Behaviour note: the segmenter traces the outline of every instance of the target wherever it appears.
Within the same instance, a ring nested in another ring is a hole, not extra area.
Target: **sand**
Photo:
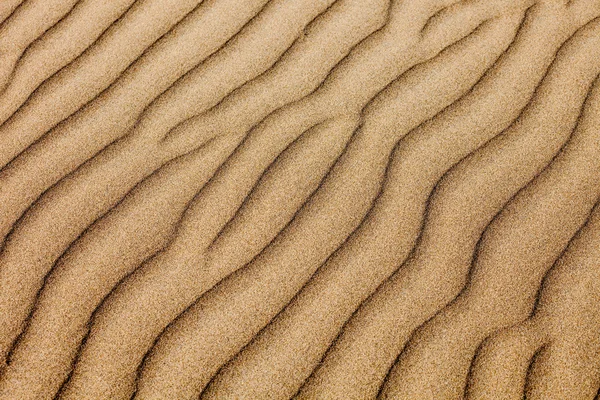
[[[3,0],[0,9],[0,399],[118,400],[241,399],[566,400],[600,399],[600,1],[589,0]]]

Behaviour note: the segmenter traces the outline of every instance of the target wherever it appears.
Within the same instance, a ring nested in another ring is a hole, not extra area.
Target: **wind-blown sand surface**
[[[0,13],[0,400],[229,399],[579,400],[600,398],[600,0],[1,0]]]

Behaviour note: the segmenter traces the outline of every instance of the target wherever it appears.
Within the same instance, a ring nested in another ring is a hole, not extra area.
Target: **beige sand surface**
[[[457,400],[599,400],[600,391],[600,0],[0,0],[0,400],[350,399]]]

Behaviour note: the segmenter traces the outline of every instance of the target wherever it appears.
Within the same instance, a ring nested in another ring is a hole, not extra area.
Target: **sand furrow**
[[[332,336],[336,334],[340,325],[361,299],[361,290],[368,290],[369,284],[364,281],[357,282],[353,279],[372,279],[376,286],[381,279],[376,264],[383,264],[376,256],[396,253],[395,245],[389,246],[382,238],[387,236],[392,237],[395,229],[386,225],[380,233],[371,227],[381,220],[369,216],[363,224],[371,226],[367,234],[359,231],[320,269],[310,283],[302,289],[290,306],[243,351],[239,358],[228,364],[202,396],[208,398],[218,398],[223,392],[239,398],[259,398],[268,395],[274,398],[290,398],[318,361]],[[409,131],[412,125],[427,119],[468,90],[506,47],[513,36],[523,15],[518,14],[491,22],[432,61],[414,69],[390,88],[386,106],[371,112],[377,116],[374,123],[369,113],[365,120],[365,129],[389,129],[388,135],[399,136]],[[448,85],[449,80],[456,82],[461,71],[468,70],[474,71],[470,79],[455,85]],[[342,278],[337,278],[335,271],[351,263],[356,266],[354,270],[345,271]],[[377,249],[371,250],[372,244],[364,240],[356,240],[355,236],[377,238]],[[439,103],[423,107],[425,99],[436,95]],[[309,318],[321,310],[329,318]],[[360,274],[360,268],[368,268],[373,272],[366,276]],[[385,183],[379,202],[386,194],[386,188],[394,183]],[[488,52],[481,52],[484,47]]]
[[[134,2],[133,0],[123,0],[104,3],[88,0],[77,3],[68,15],[29,45],[16,65],[4,90],[0,95],[0,122],[5,122],[32,93],[38,86],[71,62],[93,43],[122,15],[129,9]],[[90,14],[94,16],[90,19]]]
[[[478,353],[470,375],[467,398],[472,399],[520,399],[526,389],[528,399],[556,399],[563,398],[582,399],[593,398],[600,383],[600,350],[597,333],[599,321],[595,304],[598,295],[596,286],[592,283],[598,273],[598,208],[597,205],[588,222],[575,237],[544,279],[537,301],[534,313],[525,321],[495,333],[485,341]],[[598,84],[590,96],[587,117],[581,120],[578,130],[560,157],[579,158],[579,168],[586,169],[587,185],[597,185],[594,171],[598,158],[596,152],[598,140]],[[524,361],[540,349],[543,349],[527,372]]]
[[[302,396],[313,396],[315,392],[325,390],[342,398],[347,396],[359,398],[376,393],[378,384],[398,353],[402,348],[407,336],[413,328],[424,321],[418,318],[403,329],[399,327],[410,321],[412,312],[422,312],[423,308],[413,307],[417,293],[421,293],[430,283],[415,286],[414,295],[406,297],[408,277],[421,273],[423,263],[437,265],[446,272],[447,264],[457,262],[451,247],[457,245],[448,240],[456,237],[455,228],[447,225],[450,220],[435,230],[436,243],[442,250],[434,249],[429,257],[426,251],[420,249],[425,243],[420,243],[410,261],[380,289],[356,314],[347,326],[334,347],[302,391]],[[542,44],[537,40],[539,29],[557,32],[566,21],[560,19],[552,9],[536,6],[531,10],[515,42],[504,56],[468,96],[424,127],[422,133],[414,132],[414,142],[423,141],[421,149],[430,149],[433,144],[440,141],[431,134],[456,131],[457,137],[461,136],[459,128],[465,133],[474,131],[466,122],[476,126],[489,126],[489,131],[480,131],[483,141],[499,132],[510,120],[469,119],[476,113],[492,117],[516,115],[526,103],[534,87],[529,87],[529,94],[521,92],[517,97],[512,90],[524,88],[521,83],[512,83],[516,77],[520,77],[522,82],[537,82],[552,59],[554,53],[569,31],[556,38],[554,43],[547,42]],[[451,198],[439,203],[445,205],[456,204],[447,214],[463,229],[465,215],[461,216],[460,212],[470,214],[472,208],[464,207],[465,200]],[[535,75],[525,76],[515,72],[523,66],[522,60],[535,50],[540,52],[538,69],[528,72]],[[406,204],[416,200],[414,185],[409,183],[402,197],[392,196],[406,211]],[[429,193],[436,179],[434,174],[429,187],[424,186],[419,207],[423,210]],[[511,107],[503,106],[501,102],[489,102],[497,97],[514,99]],[[414,157],[413,171],[421,169],[422,157]],[[419,209],[409,209],[405,213],[407,219]],[[428,216],[425,226],[425,236],[431,229]],[[440,169],[439,175],[453,164],[449,159],[450,163]],[[499,106],[503,112],[489,112]],[[448,239],[442,240],[446,228],[448,232]],[[488,103],[494,104],[489,109],[481,106]],[[405,180],[412,179],[411,173],[406,173]],[[465,194],[479,193],[471,188]],[[391,259],[398,265],[403,259]],[[407,149],[415,146],[408,140]],[[441,148],[449,148],[446,141]],[[429,209],[435,206],[430,200]],[[439,270],[432,269],[432,276]],[[432,157],[438,157],[434,150]],[[456,128],[448,129],[455,124]]]
[[[54,395],[69,371],[76,351],[86,332],[86,324],[98,303],[123,276],[165,244],[187,204],[199,186],[206,182],[235,146],[234,138],[219,138],[214,142],[168,165],[139,185],[113,210],[89,228],[69,249],[58,262],[52,273],[45,281],[44,288],[37,298],[36,307],[23,334],[10,354],[7,366],[0,381],[0,393],[17,397],[34,399]],[[46,353],[40,358],[39,353],[30,350],[57,342],[61,345],[54,347],[53,353]],[[80,288],[86,286],[95,281],[94,291],[87,291],[82,296]],[[151,225],[144,224],[151,215],[155,223]]]
[[[0,139],[3,143],[0,155],[0,166],[5,166],[18,155],[28,154],[26,149],[45,135],[51,134],[50,130],[62,121],[68,125],[73,118],[65,120],[100,94],[105,94],[107,89],[114,91],[125,90],[121,87],[113,82],[125,71],[130,71],[127,75],[131,78],[140,62],[135,60],[160,46],[151,46],[155,43],[162,44],[169,40],[159,40],[170,31],[189,13],[197,7],[201,0],[172,1],[168,4],[161,0],[145,0],[134,4],[123,17],[116,21],[102,36],[98,41],[64,69],[36,89],[26,102],[0,127]],[[146,84],[141,89],[147,91],[154,89],[153,85]],[[165,14],[161,8],[168,6],[171,12]],[[146,59],[161,53],[155,50]],[[135,106],[129,113],[135,113]],[[86,109],[93,108],[90,104]],[[123,47],[124,41],[128,46]]]
[[[134,366],[135,368],[135,363]],[[351,129],[350,131],[352,131]],[[135,162],[134,163],[135,165]],[[142,353],[143,355],[143,352]]]
[[[338,0],[306,27],[294,43],[271,68],[246,84],[232,91],[206,113],[202,113],[181,107],[175,108],[171,104],[172,112],[177,112],[180,122],[174,127],[164,133],[164,139],[169,142],[183,141],[183,145],[194,138],[194,131],[203,130],[239,131],[248,132],[261,121],[289,103],[297,101],[309,95],[319,87],[335,69],[338,63],[344,60],[352,49],[360,46],[378,32],[387,22],[388,0],[372,0],[368,2],[356,0]],[[178,88],[188,93],[194,82],[199,79],[206,80],[207,71],[197,71],[188,75]],[[236,59],[239,48],[226,54],[232,58]],[[216,61],[212,66],[218,71],[220,66]],[[374,10],[374,14],[365,14],[366,10]],[[199,93],[206,89],[200,87],[195,91]]]
[[[597,288],[600,230],[600,141],[600,0],[4,0],[0,10],[0,400],[78,399],[376,399],[600,399],[599,292]]]
[[[477,249],[473,267],[466,287],[457,298],[414,333],[389,376],[381,393],[382,398],[461,398],[470,362],[478,346],[487,335],[527,317],[542,277],[551,264],[585,220],[599,193],[585,173],[574,178],[574,172],[588,159],[579,156],[573,163],[564,162],[566,150],[556,158],[550,168],[546,170],[509,202],[488,226]],[[544,115],[544,124],[536,124],[526,130],[533,133],[534,140],[528,141],[526,146],[513,145],[514,150],[502,159],[516,167],[515,159],[529,146],[539,152],[542,148],[550,154],[555,153],[561,145],[559,131],[569,132],[576,123],[577,114],[566,108],[551,112],[542,105],[533,108],[529,113]],[[596,77],[600,64],[593,68],[586,68],[581,76],[560,75],[561,84],[547,88],[541,87],[540,92],[552,98],[558,94],[573,96],[570,105],[576,107],[586,96],[588,86]],[[595,20],[580,31],[574,39],[575,47],[583,48],[581,56],[592,59],[599,49],[597,32],[600,20]],[[500,139],[518,143],[517,135],[506,134]],[[579,201],[573,202],[571,195]]]
[[[74,215],[79,221],[76,225],[72,215],[70,219],[63,219],[63,231],[70,230],[72,236],[64,235],[53,243],[55,247],[54,255],[48,253],[49,248],[42,245],[39,252],[44,251],[47,259],[45,266],[38,267],[47,269],[60,252],[60,246],[66,246],[95,218],[106,210],[107,205],[114,202],[120,196],[127,191],[128,185],[134,184],[144,172],[141,164],[151,168],[166,157],[173,157],[176,153],[159,156],[156,147],[144,141],[140,142],[139,137],[127,140],[112,146],[77,173],[47,193],[43,199],[49,199],[36,218],[39,223],[32,222],[21,229],[35,235],[42,236],[45,229],[56,229],[56,225],[46,228],[42,224],[50,218],[61,221],[61,217],[66,209],[73,210],[74,206],[81,210]],[[117,193],[111,194],[107,189],[109,183],[117,179],[122,183],[121,187],[112,185],[110,190]],[[134,132],[133,136],[155,134],[147,131]],[[17,267],[23,262],[22,257],[12,263]],[[111,196],[103,202],[99,202],[99,196]],[[24,240],[30,240],[26,234]],[[30,270],[25,272],[32,274]]]
[[[386,154],[390,154],[392,148],[396,140],[393,135],[384,135],[384,132],[377,133],[377,136],[385,136],[381,139],[380,147],[373,149],[369,139],[373,136],[362,129],[355,134],[355,140],[352,141],[346,152],[324,182],[322,186],[286,229],[276,238],[274,242],[246,268],[247,272],[232,275],[228,281],[236,287],[240,282],[235,280],[254,279],[248,277],[254,274],[253,270],[263,271],[264,279],[274,279],[266,277],[274,273],[278,280],[282,278],[283,263],[288,264],[290,268],[296,266],[294,270],[298,280],[287,290],[293,291],[293,287],[299,288],[302,284],[310,275],[314,269],[318,267],[337,246],[335,244],[327,243],[328,240],[321,239],[321,235],[326,234],[325,238],[338,237],[335,239],[339,245],[348,234],[355,227],[359,220],[348,220],[348,218],[356,214],[356,211],[347,213],[348,215],[344,218],[349,224],[346,229],[350,228],[350,231],[346,230],[340,230],[340,223],[343,221],[335,221],[340,218],[336,215],[343,209],[338,206],[334,209],[329,208],[321,209],[326,201],[324,199],[329,196],[333,196],[341,201],[347,201],[351,199],[364,198],[366,202],[364,205],[352,204],[354,210],[362,210],[358,215],[364,215],[368,208],[355,208],[358,207],[368,207],[376,194],[378,186],[369,189],[363,185],[360,192],[352,192],[353,188],[349,187],[348,182],[353,181],[358,183],[366,179],[370,176],[382,176],[383,170],[361,171],[357,176],[357,172],[352,168],[352,164],[357,164],[359,160],[370,157],[370,164],[374,166],[373,157],[380,159],[382,163],[382,167],[385,166],[384,158]],[[201,298],[200,302],[190,309],[180,322],[173,326],[169,327],[170,330],[177,330],[186,331],[190,328],[179,328],[178,325],[185,326],[192,323],[198,330],[203,329],[210,325],[201,319],[194,317],[195,313],[203,312],[204,305]],[[321,249],[315,249],[309,253],[302,254],[303,259],[298,259],[298,247],[303,245],[310,248],[316,245],[320,239],[319,245]],[[141,388],[144,392],[143,397],[154,392],[160,393],[163,390],[180,390],[172,387],[158,389],[154,386]],[[312,229],[311,233],[310,244],[300,243],[294,244],[304,235],[305,237],[309,229]],[[175,349],[178,358],[183,353],[186,357],[191,358],[192,354],[191,350]],[[242,337],[247,337],[252,332],[242,332],[244,328],[240,326],[239,329],[241,336],[238,340],[247,341]],[[222,294],[216,289],[210,293],[218,293],[213,296],[229,296],[231,292],[227,291]],[[195,367],[187,367],[186,374],[198,374]],[[203,353],[210,354],[212,350],[203,350],[199,348],[193,350],[199,355]],[[202,372],[201,382],[211,377]],[[276,284],[274,280],[267,285],[267,287],[274,287]],[[335,229],[339,232],[331,231],[330,225],[334,223]],[[279,272],[266,272],[273,268],[278,268]],[[162,396],[177,396],[174,392],[170,394],[162,394]],[[265,312],[271,313],[279,311],[275,308],[269,312],[266,308]],[[207,341],[207,345],[215,346],[218,344]],[[300,275],[299,265],[303,265],[303,270]],[[288,276],[287,284],[293,284]],[[203,334],[198,331],[195,335],[202,336]],[[344,174],[338,176],[338,169]],[[216,362],[220,364],[219,358],[215,358]],[[169,349],[170,344],[163,345]],[[220,357],[227,357],[225,353]],[[251,323],[260,323],[256,320]],[[189,390],[186,388],[181,388],[181,390]],[[370,183],[375,179],[370,178]],[[332,193],[338,192],[341,194],[332,194]],[[209,300],[216,303],[217,300]],[[292,112],[296,111],[291,107]],[[166,366],[169,363],[162,363]],[[350,204],[342,206],[348,207]],[[326,247],[321,245],[326,243]],[[160,341],[158,346],[162,346]],[[315,224],[311,227],[310,223]],[[278,301],[287,301],[282,299]],[[198,360],[197,362],[206,362]],[[243,345],[242,341],[239,345]],[[142,375],[142,383],[144,378]],[[333,234],[337,236],[330,236]]]
[[[17,9],[19,5],[23,3],[26,0],[8,0],[1,3],[0,8],[0,23],[2,23],[11,16],[13,12]]]
[[[2,344],[9,346],[20,329],[19,325],[28,312],[34,294],[40,287],[39,281],[48,271],[54,262],[71,242],[91,223],[119,200],[136,183],[173,157],[177,156],[161,149],[155,141],[147,140],[142,133],[117,143],[57,184],[46,190],[11,229],[0,255],[0,272],[3,283],[7,287],[18,288],[11,283],[23,279],[23,274],[33,277],[29,281],[29,292],[22,284],[18,294],[4,291],[0,301],[12,303],[12,308],[15,312],[3,326]],[[34,170],[12,163],[0,175],[10,181],[1,189],[13,202],[12,213],[4,216],[5,231],[27,206],[27,200],[31,201],[44,189],[42,176]],[[66,133],[62,138],[62,145],[73,150],[75,145],[83,146],[89,152],[95,150],[91,145],[86,147],[80,131],[86,129],[87,140],[102,146],[102,138],[80,119],[82,126],[65,124]],[[109,141],[123,129],[111,129],[101,122],[93,112],[87,114],[88,119],[109,136],[103,140]],[[56,148],[40,142],[37,149],[49,158],[46,162],[51,165],[61,154]],[[62,173],[54,163],[54,169],[44,169],[45,174],[52,180]],[[36,246],[28,249],[28,254],[20,253],[21,243],[34,241]],[[256,10],[256,1],[248,1],[247,18],[251,17]],[[28,158],[39,168],[45,168],[39,155]],[[58,229],[62,231],[61,237],[49,242],[49,235]],[[210,26],[199,25],[200,33],[214,33]],[[106,101],[114,113],[121,108],[118,103]],[[9,184],[14,182],[20,190],[26,191],[26,195],[16,196],[16,188]],[[221,40],[226,39],[229,33],[224,31],[225,38],[217,37],[213,46],[218,47]],[[146,71],[146,79],[152,79],[156,71]],[[76,160],[85,157],[85,153],[72,153]],[[239,27],[235,25],[229,28],[232,35]],[[116,178],[121,185],[110,185]],[[133,115],[129,117],[128,125],[134,122]],[[16,311],[21,308],[21,317],[17,317]],[[62,157],[63,164],[71,161]],[[29,268],[21,269],[24,262]],[[37,186],[27,184],[33,180]],[[76,213],[64,213],[67,209]],[[243,19],[238,24],[246,23]],[[180,47],[180,54],[185,55]],[[26,174],[25,178],[19,172]],[[195,39],[193,34],[190,41]],[[48,225],[49,220],[54,222]]]
[[[0,47],[3,58],[3,62],[0,68],[0,90],[4,90],[18,61],[29,44],[42,35],[51,27],[62,19],[80,0],[48,0],[44,1],[36,0],[27,0],[20,4],[16,10],[0,25]]]
[[[139,115],[148,104],[170,86],[183,74],[214,51],[254,15],[264,0],[249,0],[243,4],[238,2],[239,20],[230,20],[231,25],[222,30],[214,30],[223,25],[213,18],[219,11],[219,7],[199,8],[183,22],[181,27],[168,35],[155,46],[131,69],[119,80],[123,85],[113,85],[80,113],[55,128],[12,162],[0,172],[0,197],[6,203],[7,212],[2,217],[0,234],[6,235],[11,226],[35,199],[60,179],[103,148],[126,133],[135,123]],[[231,6],[231,1],[216,2],[223,10]],[[165,63],[166,59],[176,63],[177,68]],[[124,108],[129,112],[123,113]],[[60,149],[68,154],[61,153]]]
[[[32,154],[7,168],[4,181],[4,199],[10,212],[3,217],[3,228],[6,232],[30,201],[45,189],[41,174],[48,175],[47,183],[61,175],[58,163],[65,163],[63,174],[115,138],[133,123],[135,114],[131,114],[126,121],[115,120],[116,124],[108,127],[103,122],[104,118],[113,118],[131,99],[131,93],[122,94],[118,87],[112,95],[121,96],[118,100],[108,94],[78,120],[57,130],[45,141],[40,142]],[[241,84],[239,72],[245,69],[248,74],[252,69],[248,66],[267,68],[269,64],[256,63],[256,55],[250,53],[244,63],[240,63],[239,49],[253,44],[264,37],[266,32],[277,36],[277,30],[259,20],[249,26],[239,35],[239,40],[232,44],[232,48],[225,47],[221,57],[214,58],[198,67],[179,82],[150,105],[132,134],[157,139],[165,135],[174,125],[178,125],[185,114],[196,113],[211,106],[215,101],[213,96],[219,92],[224,95],[235,86]],[[277,2],[265,10],[263,20],[276,21],[286,15],[294,12],[294,8],[284,8]],[[236,106],[233,112],[238,113],[240,107],[246,107],[240,101],[248,102],[252,94],[264,89],[264,85],[256,85],[251,93],[245,92],[231,100]],[[188,140],[176,147],[171,143],[165,144],[174,147],[169,158],[189,150],[199,140],[196,134],[192,140],[183,135]],[[228,122],[236,120],[227,115],[218,114],[205,117],[204,121],[212,129],[227,129],[223,125],[215,126],[220,118]],[[56,149],[77,146],[81,150],[70,154],[76,159],[56,159]],[[292,31],[292,36],[280,36],[282,51],[294,36]],[[300,27],[311,17],[311,13],[299,14]],[[173,104],[181,104],[181,98],[197,100],[189,105],[174,107]],[[149,79],[161,71],[146,71],[140,78]],[[211,21],[214,15],[209,11],[197,23]],[[216,20],[203,27],[203,32],[209,35]],[[203,129],[196,124],[190,124],[186,127],[195,131]],[[235,69],[230,71],[223,68],[223,64],[234,64]],[[221,83],[228,74],[232,78],[228,86]],[[139,76],[133,75],[130,80],[139,86]],[[174,41],[170,47],[185,55]],[[260,120],[263,116],[250,114],[251,118]],[[221,7],[229,7],[228,1],[220,2]],[[210,49],[207,43],[202,42],[206,49]],[[145,146],[147,152],[155,149]],[[269,57],[260,61],[268,63]],[[267,86],[275,82],[264,82]],[[44,168],[52,164],[52,169]],[[87,140],[82,141],[84,133]],[[317,6],[313,11],[319,11]],[[214,12],[220,12],[218,7]],[[192,87],[195,91],[190,93]]]
[[[168,264],[169,270],[165,270],[164,260],[168,254],[162,253],[128,279],[103,305],[94,321],[91,332],[63,398],[79,398],[84,392],[92,397],[103,398],[116,381],[123,379],[133,384],[139,364],[145,352],[143,347],[132,347],[134,343],[152,341],[160,331],[156,332],[157,322],[169,317],[182,303],[189,303],[195,286],[210,277],[195,276],[195,281],[183,281],[178,276],[177,265]],[[335,124],[329,124],[313,129],[285,150],[269,168],[251,195],[249,203],[240,209],[240,219],[251,218],[248,222],[258,224],[257,218],[267,217],[260,226],[267,232],[284,225],[294,212],[319,182],[319,176],[325,173],[347,141],[348,124],[353,125],[356,121],[348,120]],[[274,193],[269,191],[269,198],[261,198],[260,194],[282,181],[289,182]],[[126,339],[121,331],[134,322],[140,329],[131,333],[133,337]],[[110,394],[115,398],[129,398],[132,393],[128,390]],[[175,284],[174,296],[167,298],[160,292]],[[198,266],[198,273],[209,275],[210,271]],[[314,158],[308,166],[300,161],[306,158]],[[111,361],[103,364],[97,364],[98,357]],[[130,358],[122,358],[125,353],[130,353]],[[254,212],[256,216],[252,219],[248,212]],[[306,170],[301,172],[296,170],[301,166]],[[289,201],[281,202],[286,195]],[[120,342],[115,342],[116,337],[120,338]],[[242,248],[242,243],[235,243]]]

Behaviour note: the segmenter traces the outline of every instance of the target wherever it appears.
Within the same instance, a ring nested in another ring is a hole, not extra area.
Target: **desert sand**
[[[600,395],[600,0],[0,0],[0,400],[186,400],[191,399],[322,400],[599,400]]]

